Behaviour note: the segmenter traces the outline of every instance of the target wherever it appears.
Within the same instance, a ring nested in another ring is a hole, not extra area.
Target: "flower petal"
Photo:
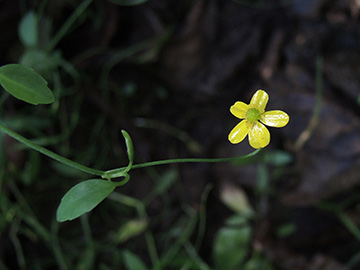
[[[252,129],[250,129],[249,134],[249,142],[252,147],[256,149],[261,148],[263,148],[269,144],[270,140],[270,134],[268,130],[264,125],[259,122],[256,122]]]
[[[233,128],[229,134],[228,138],[231,143],[236,144],[241,142],[245,138],[249,131],[251,127],[251,125],[247,120],[243,120]]]
[[[260,113],[263,113],[267,104],[269,98],[268,94],[264,91],[262,90],[258,90],[253,96],[252,98],[249,106],[252,108],[254,108],[258,109]]]
[[[280,110],[274,110],[270,111],[264,112],[260,120],[263,124],[273,127],[284,127],[289,121],[289,115],[284,112]]]
[[[243,102],[237,101],[232,107],[231,105],[230,111],[233,115],[237,117],[237,118],[244,119],[249,106]]]

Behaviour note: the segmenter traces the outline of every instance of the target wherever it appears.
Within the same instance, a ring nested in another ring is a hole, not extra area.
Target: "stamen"
[[[249,121],[249,122],[254,123],[260,119],[261,115],[261,114],[258,109],[254,108],[251,108],[247,110],[245,118]]]

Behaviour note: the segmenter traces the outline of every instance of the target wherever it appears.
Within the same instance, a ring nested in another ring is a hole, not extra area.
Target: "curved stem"
[[[238,162],[241,164],[245,164],[249,163],[248,157],[249,158],[257,154],[262,149],[258,149],[247,155],[238,157],[220,158],[213,158],[215,159],[207,158],[190,158],[176,159],[172,159],[156,161],[149,162],[138,164],[133,165],[131,169],[141,168],[160,165],[175,163],[209,163],[228,162],[232,161],[234,162]]]
[[[85,10],[93,1],[94,0],[84,0],[75,10],[72,14],[62,26],[55,35],[50,42],[47,48],[47,52],[51,52],[65,35],[73,25],[76,20],[82,15]]]
[[[61,156],[47,149],[36,144],[4,126],[5,125],[0,124],[0,130],[28,147],[33,149],[59,162],[81,171],[94,175],[109,179],[121,176],[126,176],[128,171],[131,169],[143,168],[148,167],[168,164],[177,163],[206,163],[229,162],[236,162],[243,165],[250,163],[254,160],[249,158],[255,156],[262,149],[258,149],[249,154],[242,156],[237,157],[221,158],[189,158],[173,159],[163,160],[148,162],[137,164],[131,166],[132,160],[132,156],[130,159],[130,166],[123,167],[106,171],[96,170],[98,169],[93,169]]]
[[[237,157],[221,158],[190,158],[172,159],[155,161],[132,165],[131,169],[143,168],[148,167],[168,164],[177,163],[210,163],[227,162],[234,161],[232,162],[237,162],[242,165],[250,163],[252,160],[248,159],[254,156],[262,150],[258,149],[247,155]],[[118,173],[123,172],[126,167],[123,167],[115,169],[107,171],[106,171],[104,175],[116,175],[116,173]]]
[[[57,161],[74,168],[87,173],[100,176],[104,175],[105,172],[87,167],[76,162],[61,156],[43,147],[42,147],[27,139],[18,134],[4,126],[5,125],[0,124],[0,130],[16,140],[33,149]]]

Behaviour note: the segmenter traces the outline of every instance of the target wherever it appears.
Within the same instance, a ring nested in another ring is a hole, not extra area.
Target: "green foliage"
[[[22,65],[16,64],[9,64],[4,66],[0,67],[0,83],[6,91],[15,97],[19,99],[34,105],[43,104],[48,104],[54,102],[54,96],[50,89],[47,86],[47,81],[43,78],[31,68]]]
[[[102,178],[109,179],[120,177],[125,177],[125,179],[120,183],[117,185],[127,184],[125,183],[129,180],[129,176],[128,173],[132,167],[134,158],[134,150],[132,141],[130,136],[125,130],[121,130],[122,134],[125,140],[129,162],[127,166],[127,167],[107,171],[103,173]]]
[[[117,185],[118,184],[114,182],[96,179],[92,179],[80,183],[71,188],[65,195],[62,199],[57,212],[57,221],[62,222],[68,220],[72,220],[90,211],[94,208],[102,201],[112,192],[113,192]]]
[[[23,44],[30,47],[36,47],[38,44],[38,18],[34,11],[29,11],[22,19],[20,22],[18,31],[19,33],[19,37]]]
[[[276,151],[267,152],[265,156],[264,157],[264,162],[275,166],[283,166],[288,164],[293,161],[293,159],[292,155],[288,152],[278,150],[274,150]]]
[[[133,164],[134,158],[134,150],[132,140],[129,134],[124,130],[121,130],[122,134],[125,140],[127,152],[128,157],[129,161],[129,163],[125,170],[127,172],[129,172]]]
[[[281,225],[277,230],[277,236],[281,238],[284,238],[290,235],[295,232],[297,228],[295,224],[289,223],[288,223]]]
[[[139,257],[135,254],[128,250],[125,250],[123,253],[124,264],[125,264],[127,270],[146,270],[148,269]]]
[[[213,250],[215,266],[217,270],[233,270],[240,269],[243,262],[249,251],[249,246],[251,238],[252,230],[246,219],[241,216],[233,216],[226,221],[227,225],[219,230],[216,237]]]
[[[119,243],[123,243],[131,238],[136,236],[139,235],[144,232],[148,225],[146,220],[142,219],[138,219],[134,220],[131,220],[127,222],[119,228],[119,230],[114,236],[114,241]]]
[[[75,79],[73,80],[78,80],[79,74],[72,65],[63,58],[61,52],[55,49],[56,42],[58,42],[66,33],[64,30],[56,34],[53,38],[51,30],[52,22],[48,17],[41,17],[34,11],[32,10],[27,12],[19,24],[18,31],[19,38],[24,47],[24,51],[19,59],[19,63],[32,68],[46,78],[46,79],[51,80],[58,75],[59,68],[63,69]],[[80,16],[81,13],[75,12],[74,18],[65,27],[70,27],[76,17]],[[83,8],[84,4],[82,6],[77,8]]]
[[[243,270],[272,270],[274,269],[269,260],[261,254],[257,252],[255,252],[255,254],[248,260],[244,266]]]
[[[0,68],[0,84],[12,95],[31,104],[49,104],[55,100],[54,96],[42,76],[53,86],[56,100],[53,106],[46,106],[19,111],[17,117],[4,117],[0,125],[1,137],[3,132],[21,143],[14,148],[27,158],[20,169],[15,163],[6,164],[4,152],[0,157],[0,188],[6,187],[0,198],[0,232],[10,231],[17,259],[22,270],[30,261],[31,269],[92,269],[126,269],[130,270],[193,269],[212,270],[199,253],[207,226],[206,202],[209,189],[205,188],[201,201],[195,207],[184,199],[178,168],[144,170],[155,184],[146,189],[143,200],[113,191],[129,181],[131,170],[175,163],[202,162],[235,162],[238,166],[258,162],[257,151],[241,157],[209,159],[196,158],[165,160],[134,164],[134,149],[132,139],[126,131],[121,131],[125,140],[128,164],[123,167],[105,171],[91,168],[81,164],[92,164],[96,169],[108,166],[110,156],[120,148],[113,147],[113,140],[109,143],[109,126],[106,122],[107,115],[100,115],[88,122],[88,116],[80,118],[81,102],[73,102],[72,93],[79,93],[79,100],[83,99],[76,83],[80,81],[79,71],[64,59],[58,45],[62,38],[82,23],[81,19],[87,17],[86,8],[95,3],[91,0],[83,0],[75,7],[73,12],[54,34],[50,31],[52,20],[44,15],[46,3],[39,10],[27,12],[19,24],[18,33],[24,49],[18,59],[22,65],[12,64]],[[213,252],[216,269],[238,269],[242,267],[248,269],[259,264],[267,258],[251,256],[249,261],[245,260],[251,253],[250,242],[252,231],[249,220],[255,212],[241,189],[222,201],[236,212],[217,233]],[[154,58],[169,38],[173,30],[170,26],[162,35],[120,50],[104,65],[103,72],[108,75],[111,69],[121,61],[131,58],[138,66]],[[56,218],[43,225],[37,218],[37,212],[31,208],[35,205],[43,205],[53,201],[56,206],[46,205],[47,209],[54,209],[58,204],[58,197],[53,196],[51,191],[68,185],[64,180],[86,179],[88,174],[103,178],[86,180],[73,186],[63,197],[56,213]],[[26,258],[19,235],[35,243],[45,245],[54,256],[48,260]],[[90,130],[88,148],[77,150],[69,139],[75,129],[85,127]],[[202,148],[183,131],[166,126],[162,131],[176,137],[196,154]],[[118,5],[131,6],[143,4],[148,0],[108,0]],[[53,158],[49,168],[60,173],[49,176],[44,168],[48,164],[40,154]],[[148,217],[147,210],[154,205],[163,205],[162,212]],[[181,210],[173,211],[173,197],[178,192],[181,198]],[[105,201],[98,215],[84,215],[106,199],[111,199]],[[130,95],[121,95],[121,102],[127,104],[127,98],[136,98],[137,92],[130,91]],[[31,141],[11,130],[6,126],[31,136]],[[70,225],[57,223],[75,219],[80,217],[79,221]],[[287,157],[279,155],[277,164],[284,164]],[[69,73],[72,80],[65,80],[67,87],[62,86],[62,81]],[[156,228],[157,224],[166,225],[164,230]],[[143,188],[141,183],[134,183],[136,188]],[[45,191],[43,196],[35,196],[40,191]],[[0,257],[0,269],[5,268]],[[106,257],[100,264],[96,259]],[[21,177],[22,182],[12,180]],[[47,150],[50,145],[55,152]],[[26,147],[35,150],[27,152]],[[101,240],[96,239],[101,233]],[[20,183],[22,189],[16,187]],[[72,159],[65,158],[68,154]],[[119,181],[112,180],[120,177]]]
[[[250,217],[254,212],[251,206],[245,193],[242,189],[232,186],[228,185],[221,189],[221,199],[222,201],[228,208],[237,213],[245,216]]]
[[[61,56],[60,52],[56,51],[54,53],[50,54],[46,52],[43,50],[36,48],[28,48],[24,53],[20,59],[21,64],[32,68],[41,74],[45,76],[50,77],[51,72],[61,65],[63,60]]]
[[[150,201],[154,199],[155,197],[160,196],[166,194],[171,187],[172,187],[176,180],[178,176],[178,172],[174,169],[169,169],[157,177],[155,184],[151,192],[149,192],[148,197],[147,195],[146,201]]]

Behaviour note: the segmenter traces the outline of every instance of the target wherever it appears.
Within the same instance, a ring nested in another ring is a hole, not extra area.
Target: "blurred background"
[[[63,195],[74,185],[93,177],[61,164],[23,146],[6,135],[1,134],[0,169],[0,269],[143,269],[300,270],[360,270],[360,52],[360,0],[85,0],[81,1],[53,0],[1,0],[0,5],[0,64],[19,63],[32,67],[46,79],[56,98],[54,104],[33,106],[11,97],[3,90],[0,94],[0,121],[12,130],[57,153],[87,166],[103,170],[126,166],[128,161],[121,129],[127,130],[134,141],[135,163],[182,157],[218,158],[244,155],[253,151],[246,140],[235,146],[227,140],[228,133],[239,121],[228,110],[237,100],[248,103],[257,89],[264,89],[270,96],[267,110],[280,109],[290,114],[290,123],[282,129],[270,128],[271,142],[250,164],[222,163],[177,164],[132,170],[130,182],[117,190],[90,213],[70,222],[56,223],[56,210]]]

